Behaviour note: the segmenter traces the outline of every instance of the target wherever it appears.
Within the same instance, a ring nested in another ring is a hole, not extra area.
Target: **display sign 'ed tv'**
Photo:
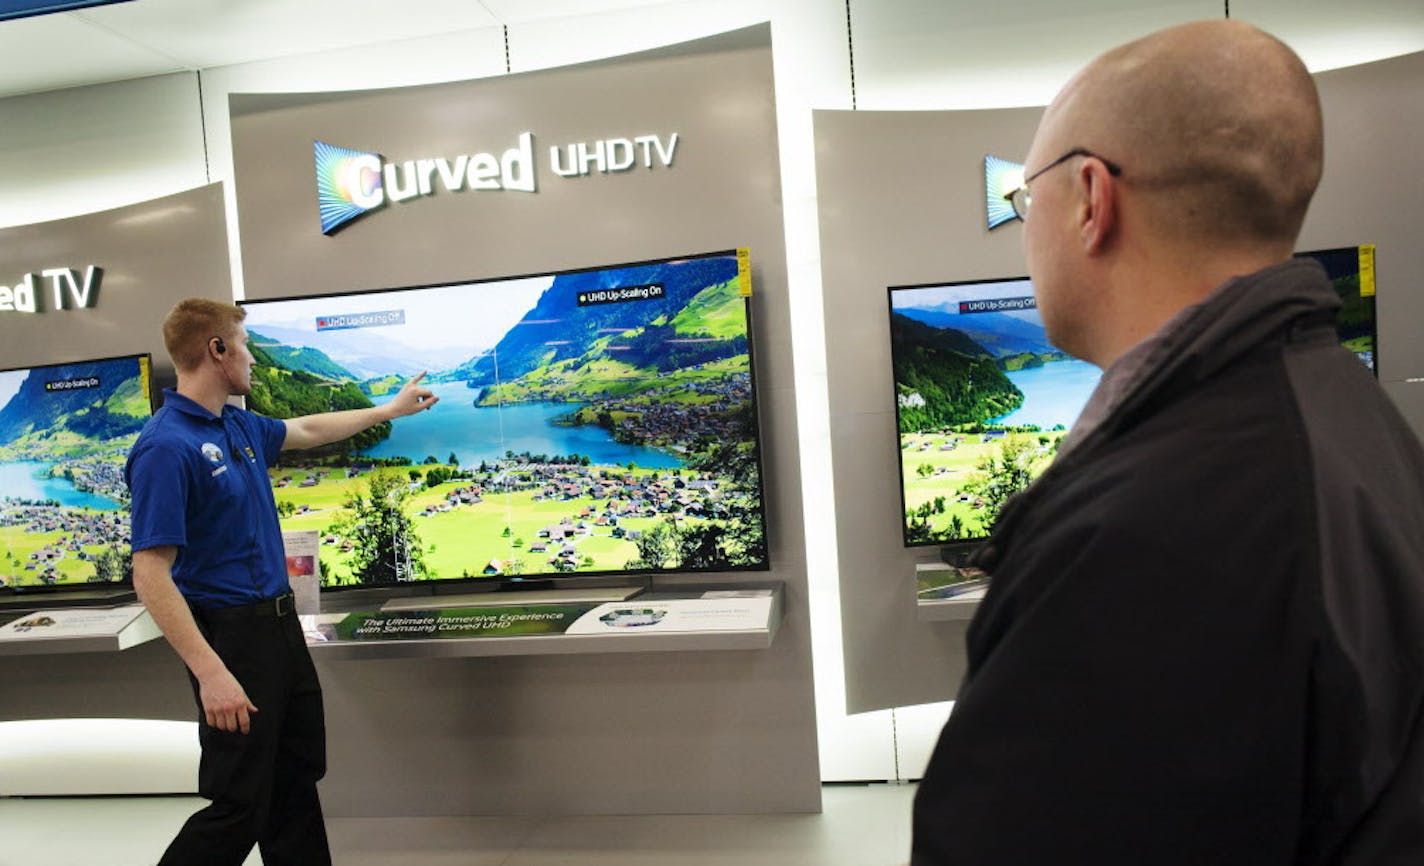
[[[285,457],[270,475],[284,530],[318,531],[323,588],[407,582],[753,569],[767,568],[758,428],[748,316],[750,285],[745,256],[732,252],[542,275],[244,303],[250,346],[258,361],[249,408],[279,418],[379,404],[419,371],[440,400],[432,409],[373,428],[335,446]]]
[[[10,591],[59,590],[132,582],[129,495],[122,475],[127,453],[151,413],[150,358],[147,354],[0,371],[0,586]]]

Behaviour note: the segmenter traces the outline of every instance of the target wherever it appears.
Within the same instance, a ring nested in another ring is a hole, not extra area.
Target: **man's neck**
[[[215,416],[221,417],[224,406],[227,402],[229,394],[227,383],[222,381],[213,381],[212,377],[196,374],[186,375],[180,371],[176,391],[209,411]]]
[[[1142,267],[1112,275],[1112,282],[1119,287],[1119,303],[1111,327],[1106,328],[1092,362],[1105,369],[1134,346],[1156,333],[1183,309],[1200,303],[1230,279],[1258,271],[1284,260],[1273,251],[1253,251],[1238,253],[1223,251],[1214,258],[1208,252],[1177,257],[1158,253],[1140,263]]]

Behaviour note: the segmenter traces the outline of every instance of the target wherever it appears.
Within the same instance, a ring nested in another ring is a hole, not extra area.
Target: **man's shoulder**
[[[158,452],[174,458],[181,458],[194,449],[204,431],[197,429],[183,413],[165,406],[159,408],[145,424],[130,451],[130,458],[149,452]]]
[[[155,444],[183,436],[186,428],[182,414],[167,406],[161,406],[145,423],[135,444]]]
[[[238,406],[229,406],[225,411],[225,416],[238,424],[249,427],[262,427],[277,424],[285,425],[284,421]]]

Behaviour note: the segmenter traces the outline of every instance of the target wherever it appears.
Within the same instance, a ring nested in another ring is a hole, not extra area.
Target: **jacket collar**
[[[1093,460],[1100,448],[1130,426],[1143,408],[1167,392],[1210,377],[1276,336],[1300,330],[1332,329],[1341,301],[1321,266],[1312,259],[1292,259],[1248,275],[1233,278],[1208,295],[1208,299],[1173,320],[1166,332],[1155,336],[1160,340],[1145,370],[1102,422],[1024,491],[1005,504],[992,538],[975,553],[973,563],[991,572],[999,556],[999,543],[1010,534],[1013,524],[1052,481]]]

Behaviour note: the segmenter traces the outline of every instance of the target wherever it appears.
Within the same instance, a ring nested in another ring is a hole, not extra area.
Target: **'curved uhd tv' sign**
[[[387,162],[381,154],[345,148],[314,140],[316,182],[322,233],[329,234],[354,219],[393,201],[397,202],[434,194],[440,189],[450,192],[469,190],[507,190],[534,193],[538,188],[533,133],[520,133],[516,145],[497,155],[492,152],[479,152],[446,157]],[[665,142],[654,134],[551,146],[548,151],[550,169],[561,178],[627,171],[638,165],[648,168],[671,167],[679,137],[675,132]]]

